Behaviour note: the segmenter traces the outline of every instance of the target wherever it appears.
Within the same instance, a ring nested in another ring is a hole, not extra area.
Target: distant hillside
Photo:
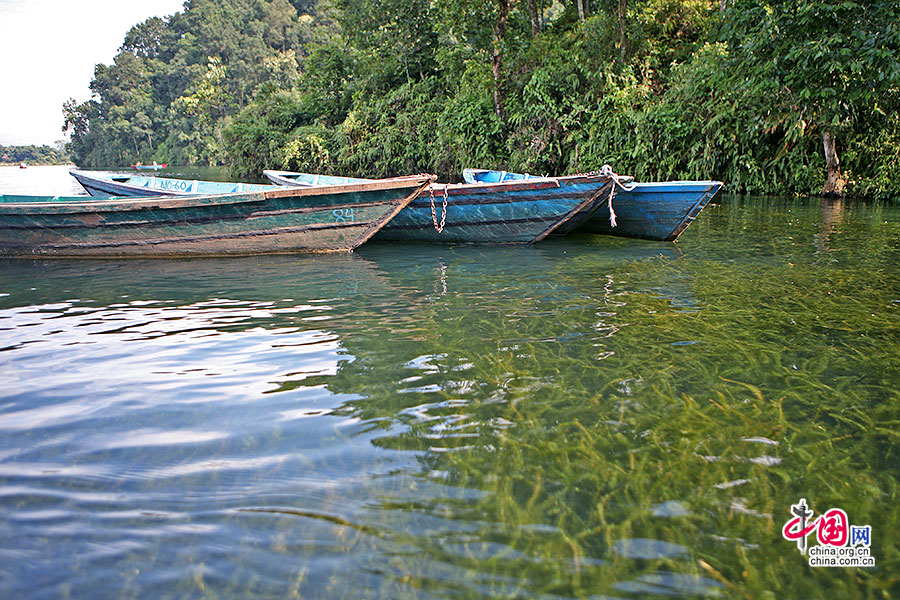
[[[50,165],[69,164],[73,161],[65,150],[44,145],[38,146],[33,145],[23,146],[6,146],[0,145],[0,165],[7,164],[17,164],[25,162],[31,165]]]

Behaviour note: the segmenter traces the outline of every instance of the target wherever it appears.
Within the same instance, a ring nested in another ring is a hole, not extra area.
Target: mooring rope
[[[617,226],[616,217],[613,207],[613,200],[617,186],[625,191],[630,191],[635,188],[633,183],[630,187],[626,187],[620,180],[620,176],[613,171],[611,166],[605,163],[597,174],[607,177],[611,179],[610,193],[608,199],[608,206],[610,217],[610,225],[614,228]]]

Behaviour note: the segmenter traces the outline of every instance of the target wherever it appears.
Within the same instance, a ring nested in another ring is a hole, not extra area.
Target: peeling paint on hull
[[[201,256],[293,252],[347,252],[359,246],[386,224],[432,181],[431,176],[417,176],[326,188],[281,188],[270,191],[208,196],[109,199],[103,200],[79,198],[41,198],[18,196],[0,196],[0,256],[120,257],[125,256]]]

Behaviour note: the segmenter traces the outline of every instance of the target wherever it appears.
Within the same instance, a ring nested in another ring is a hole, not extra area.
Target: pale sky
[[[129,29],[134,25],[152,16],[166,16],[182,11],[184,0],[0,0],[0,122],[0,145],[50,145],[63,138],[62,103],[72,96],[80,103],[90,98],[89,86],[96,63],[111,64]]]

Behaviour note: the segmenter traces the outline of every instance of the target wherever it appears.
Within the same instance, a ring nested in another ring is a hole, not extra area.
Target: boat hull
[[[430,191],[423,192],[375,236],[375,240],[455,243],[506,244],[525,244],[538,242],[578,214],[599,193],[610,184],[605,180],[596,180],[574,183],[543,180],[539,182],[519,182],[512,184],[448,186],[446,217],[443,228],[440,232],[434,221],[440,223],[443,216],[443,191],[439,185],[434,186],[434,216],[432,212],[432,199]]]
[[[486,244],[521,244],[536,243],[577,215],[599,196],[608,193],[611,182],[608,177],[598,175],[564,178],[535,178],[488,183],[436,184],[424,191],[375,236],[374,240],[405,242],[471,243]],[[274,183],[281,185],[328,185],[349,180],[344,178],[278,171],[264,171],[265,175]],[[446,216],[443,207],[445,189],[447,196]],[[358,179],[348,179],[352,182],[365,181]]]
[[[280,188],[273,191],[211,196],[93,200],[80,198],[48,198],[39,200],[9,196],[0,197],[0,256],[45,257],[212,256],[294,252],[332,252],[349,251],[364,243],[411,201],[431,180],[429,176],[375,181],[371,184],[318,188]]]
[[[673,241],[685,230],[723,185],[717,181],[682,181],[641,183],[632,181],[631,177],[615,176],[617,181],[612,202],[612,215],[610,211],[609,195],[599,195],[577,215],[555,230],[554,234],[565,234],[577,229],[599,234],[664,241]],[[495,182],[535,179],[533,175],[483,169],[465,169],[463,175],[466,182]],[[583,176],[570,176],[562,179],[577,178]]]
[[[602,202],[580,226],[581,230],[598,234],[666,241],[674,241],[685,230],[723,185],[716,181],[677,181],[636,183],[617,189],[613,200],[616,227],[611,226],[609,206]]]

